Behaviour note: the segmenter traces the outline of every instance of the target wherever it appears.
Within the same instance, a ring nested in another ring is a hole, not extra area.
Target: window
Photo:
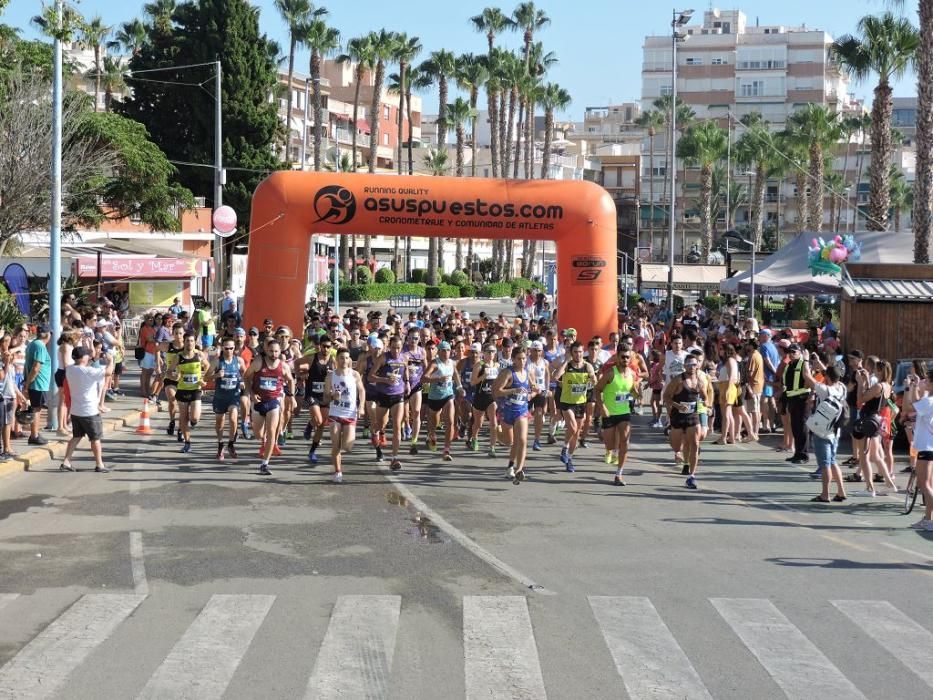
[[[703,59],[699,57],[687,57],[686,60],[686,65],[703,65]]]
[[[390,118],[390,107],[387,105],[383,105],[383,119],[385,120],[389,120]]]
[[[388,146],[389,144],[389,134],[385,133],[383,135],[383,141],[384,145]]]
[[[724,59],[720,57],[716,57],[716,58],[711,59],[711,64],[714,65],[725,65],[725,63]]]
[[[749,97],[760,96],[764,94],[764,81],[760,80],[754,80],[750,81],[746,81],[741,84],[741,97]]]
[[[660,96],[670,96],[672,93],[672,85],[660,85]]]
[[[483,177],[489,178],[490,172],[489,168],[484,168],[483,175]]]

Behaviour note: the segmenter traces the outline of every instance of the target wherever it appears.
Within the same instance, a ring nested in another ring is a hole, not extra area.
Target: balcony
[[[785,200],[785,195],[781,194],[767,193],[765,195],[765,203],[776,203],[781,202],[782,204]]]
[[[758,61],[738,61],[736,64],[736,70],[753,70],[757,71],[770,70],[786,70],[786,62],[783,60],[760,60]]]

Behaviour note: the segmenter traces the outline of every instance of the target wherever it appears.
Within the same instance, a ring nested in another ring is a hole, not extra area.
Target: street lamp
[[[725,231],[724,238],[735,240],[749,246],[751,250],[751,267],[750,282],[749,305],[751,317],[755,318],[754,298],[755,300],[755,280],[756,258],[756,247],[753,241],[747,240],[734,230]]]
[[[667,292],[668,296],[668,310],[673,319],[674,303],[673,293],[674,277],[674,247],[675,235],[676,169],[673,164],[676,160],[676,112],[677,90],[677,41],[685,39],[687,35],[680,32],[679,28],[686,24],[693,14],[693,10],[677,11],[673,9],[671,26],[672,30],[672,76],[670,129],[671,161],[667,164],[670,171],[671,199],[669,211],[669,261]]]

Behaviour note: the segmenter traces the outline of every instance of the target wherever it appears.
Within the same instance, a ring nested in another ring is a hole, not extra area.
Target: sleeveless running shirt
[[[333,390],[339,393],[339,398],[332,398],[329,405],[330,407],[329,416],[333,418],[356,419],[358,414],[357,386],[350,371],[344,374],[332,369],[330,373]]]
[[[235,357],[228,363],[221,358],[218,363],[217,379],[215,381],[215,395],[220,394],[227,397],[240,395],[241,376],[239,358]]]
[[[393,378],[393,384],[382,384],[378,385],[379,391],[385,395],[390,396],[396,396],[404,394],[405,390],[405,385],[403,380],[405,368],[407,364],[406,356],[401,352],[396,356],[392,356],[391,352],[385,354],[384,359],[384,363],[380,370],[381,376],[388,378]]]
[[[561,378],[561,390],[560,401],[565,404],[572,405],[585,404],[589,380],[589,374],[585,363],[580,367],[575,368],[572,364],[568,364]]]
[[[259,396],[261,402],[272,401],[277,400],[283,396],[284,392],[284,364],[280,361],[277,367],[271,367],[267,366],[265,358],[262,358],[262,368],[254,374],[253,381],[253,389]]]
[[[630,398],[634,383],[634,378],[629,370],[622,374],[617,367],[612,367],[613,378],[607,383],[602,392],[603,403],[606,407],[610,416],[626,415],[631,412]]]
[[[455,368],[453,361],[449,360],[445,363],[440,360],[436,360],[437,372],[443,377],[443,381],[435,381],[431,383],[428,398],[432,400],[438,400],[448,398],[453,395],[453,375]]]
[[[177,368],[179,373],[178,390],[185,391],[196,391],[201,389],[202,370],[200,353],[195,353],[194,357],[183,357],[179,352]]]

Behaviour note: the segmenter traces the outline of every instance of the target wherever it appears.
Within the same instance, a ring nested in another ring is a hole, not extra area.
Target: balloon
[[[816,238],[813,238],[811,242],[811,246],[814,248],[818,248],[819,246],[818,242]]]
[[[830,257],[830,253],[831,251],[829,248],[825,247],[821,250],[821,253],[820,258],[825,261],[828,261]]]
[[[850,250],[848,258],[850,262],[858,262],[861,257],[861,244],[853,242],[853,246]]]
[[[213,226],[217,233],[229,235],[236,230],[237,222],[237,215],[234,209],[227,205],[223,205],[214,210],[212,217]]]
[[[845,261],[848,255],[848,251],[843,247],[835,247],[830,250],[829,256],[829,260],[833,263],[841,263]]]

